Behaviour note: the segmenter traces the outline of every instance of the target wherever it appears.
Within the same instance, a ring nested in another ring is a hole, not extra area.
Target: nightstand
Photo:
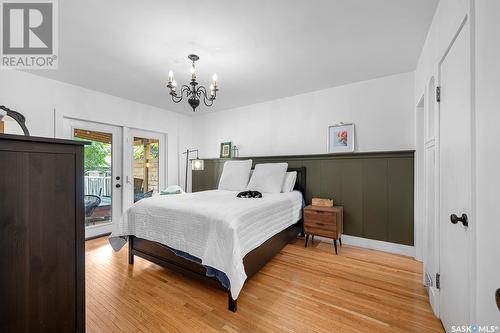
[[[306,235],[305,246],[306,248],[309,238],[312,234],[312,242],[315,235],[333,239],[333,243],[335,248],[335,252],[337,255],[337,241],[338,239],[341,247],[341,237],[343,230],[343,206],[326,207],[314,206],[310,205],[304,208],[304,231]]]

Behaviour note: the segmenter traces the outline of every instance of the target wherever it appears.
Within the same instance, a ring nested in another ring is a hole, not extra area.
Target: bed
[[[167,197],[161,196],[140,201],[124,215],[124,219],[115,225],[109,240],[114,249],[119,250],[128,240],[129,246],[129,264],[134,264],[134,256],[138,256],[169,269],[211,284],[225,290],[228,295],[228,310],[235,312],[237,308],[237,299],[245,281],[256,273],[281,250],[284,246],[303,232],[302,212],[306,183],[305,168],[288,168],[288,171],[296,171],[297,175],[293,191],[288,193],[264,194],[263,198],[253,199],[236,198],[237,192],[220,190],[206,191]]]

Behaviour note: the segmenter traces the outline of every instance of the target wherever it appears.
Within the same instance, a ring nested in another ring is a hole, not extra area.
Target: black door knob
[[[117,181],[121,179],[120,176],[117,176],[116,179]]]
[[[115,186],[116,188],[120,188],[122,186],[120,184],[116,184]]]
[[[459,218],[456,214],[452,214],[450,217],[450,220],[452,224],[456,224],[459,222],[460,222],[464,225],[462,226],[468,226],[468,218],[466,214],[462,214]]]

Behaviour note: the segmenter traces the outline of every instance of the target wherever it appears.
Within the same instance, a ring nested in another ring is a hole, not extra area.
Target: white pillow
[[[222,174],[219,182],[218,189],[220,190],[243,191],[245,190],[249,180],[251,167],[252,165],[252,160],[244,160],[242,161],[226,161],[224,165]]]
[[[246,190],[258,191],[264,193],[280,193],[282,188],[287,168],[288,168],[288,163],[268,163],[264,164],[257,164],[255,168],[249,183]]]
[[[285,177],[281,191],[283,193],[292,192],[294,188],[296,180],[297,174],[296,170],[291,172],[287,172],[285,176]]]
[[[169,192],[167,193],[177,192],[179,191],[180,193],[184,193],[184,190],[178,185],[172,185],[168,186],[164,191],[161,192]]]

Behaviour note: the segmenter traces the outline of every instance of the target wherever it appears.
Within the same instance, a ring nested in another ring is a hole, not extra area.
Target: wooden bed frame
[[[167,247],[159,243],[132,236],[129,236],[129,264],[133,264],[135,255],[169,269],[193,278],[204,281],[228,292],[228,309],[235,313],[237,309],[237,300],[233,300],[230,290],[222,286],[216,277],[206,277],[206,268],[202,265],[177,255]],[[298,233],[303,235],[303,220],[300,221],[275,235],[247,254],[243,259],[246,274],[248,279],[256,273],[291,241],[297,238]],[[299,168],[289,168],[288,171],[297,171],[297,177],[294,189],[301,192],[305,199],[306,177],[306,167]]]

